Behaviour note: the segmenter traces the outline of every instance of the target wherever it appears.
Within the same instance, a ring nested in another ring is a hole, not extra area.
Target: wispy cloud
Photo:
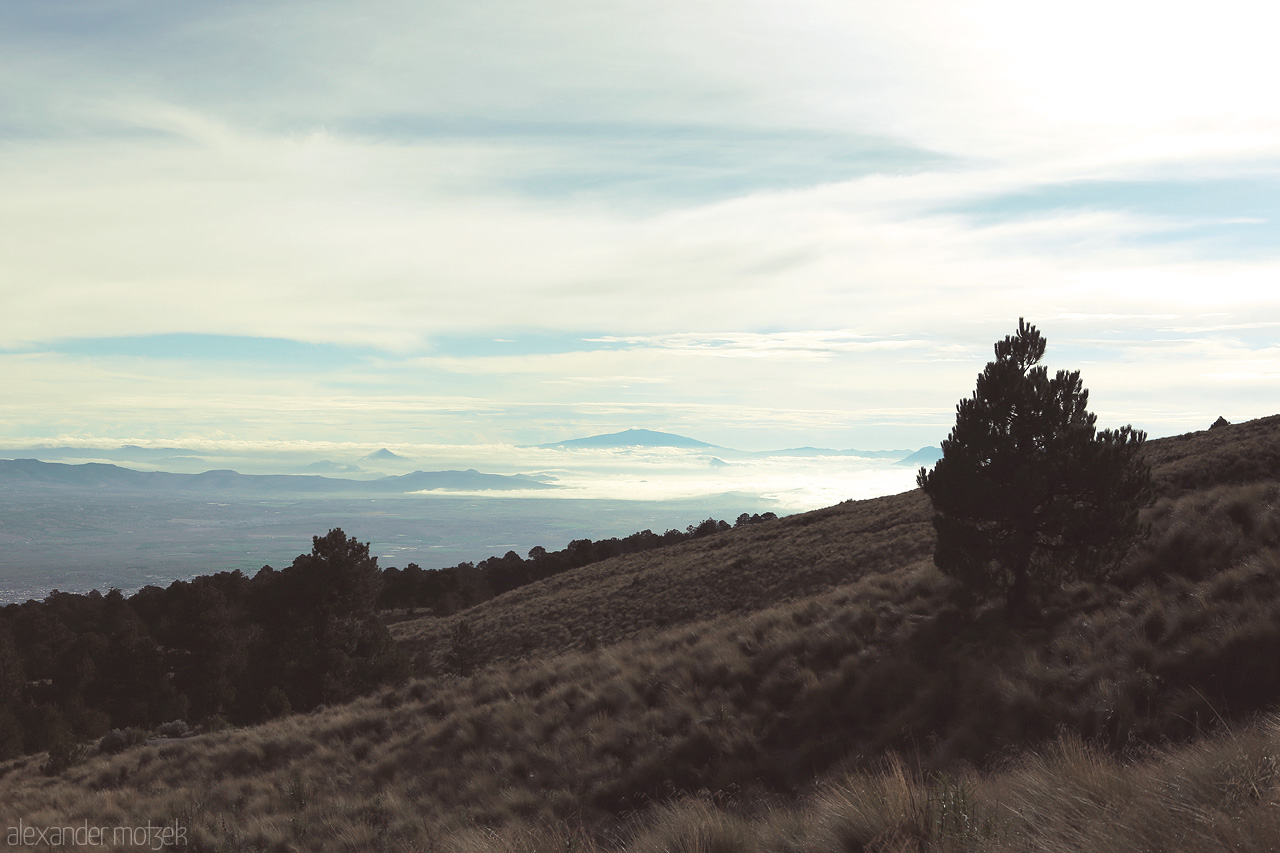
[[[1278,13],[1238,0],[1204,10],[1166,4],[1086,2],[1055,10],[1006,0],[845,4],[619,2],[605,5],[377,1],[356,11],[325,2],[166,4],[115,0],[90,5],[10,4],[0,14],[0,351],[1,435],[234,435],[349,439],[366,430],[393,437],[434,430],[452,441],[529,440],[578,428],[689,425],[757,447],[792,431],[801,444],[935,440],[997,339],[1024,315],[1046,331],[1052,365],[1081,366],[1099,408],[1158,432],[1272,411],[1280,166],[1280,105],[1268,89],[1280,70],[1271,42]]]
[[[618,343],[637,348],[648,348],[731,358],[780,358],[799,361],[828,360],[842,353],[911,349],[926,347],[923,341],[898,339],[876,340],[849,330],[764,333],[731,332],[727,333],[683,333],[648,336],[607,336],[587,339],[592,342]]]

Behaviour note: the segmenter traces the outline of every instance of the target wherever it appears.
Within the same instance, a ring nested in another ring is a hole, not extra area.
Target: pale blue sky
[[[1025,316],[1049,338],[1048,365],[1081,370],[1100,419],[1165,435],[1280,411],[1280,233],[1280,106],[1270,90],[1280,68],[1271,40],[1280,20],[1264,3],[1080,2],[1047,10],[1019,2],[446,2],[47,2],[0,2],[0,438],[7,445],[54,440],[519,444],[646,426],[747,449],[809,445],[874,449],[937,443],[999,338]]]

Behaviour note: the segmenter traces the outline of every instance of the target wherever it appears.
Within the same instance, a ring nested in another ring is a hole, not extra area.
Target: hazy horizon
[[[555,551],[574,539],[624,536],[645,529],[681,529],[711,516],[732,522],[741,513],[773,512],[780,515],[912,489],[916,469],[895,464],[897,458],[774,455],[714,447],[541,448],[506,445],[392,445],[394,456],[370,455],[387,448],[347,443],[259,443],[208,441],[185,447],[167,443],[121,447],[98,440],[61,448],[0,448],[0,459],[22,455],[75,466],[97,461],[133,470],[194,474],[223,468],[251,474],[313,474],[336,479],[366,480],[423,471],[476,469],[487,474],[530,474],[555,489],[468,490],[461,487],[363,495],[229,485],[141,488],[92,485],[47,487],[18,480],[0,483],[0,603],[42,597],[50,591],[126,590],[234,569],[251,573],[265,564],[286,565],[307,549],[311,538],[337,526],[370,545],[385,567],[413,562],[434,569],[541,546]]]
[[[732,493],[751,494],[781,512],[805,511],[852,498],[872,497],[912,488],[915,468],[896,465],[898,458],[821,455],[799,456],[723,447],[690,448],[668,447],[567,448],[503,445],[361,445],[350,443],[259,443],[209,441],[192,445],[118,445],[97,441],[65,446],[0,447],[0,458],[28,457],[69,464],[106,463],[136,470],[194,474],[224,468],[248,474],[308,474],[332,478],[367,479],[426,471],[477,469],[485,474],[532,475],[557,486],[556,492],[530,491],[528,496],[542,499],[681,500]],[[372,458],[372,453],[390,449],[397,458]],[[521,491],[503,491],[503,498],[525,497]],[[902,458],[919,448],[897,448]]]

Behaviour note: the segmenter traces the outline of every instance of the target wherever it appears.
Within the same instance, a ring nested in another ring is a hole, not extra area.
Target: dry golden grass
[[[743,809],[703,793],[658,808],[621,837],[597,843],[583,834],[526,826],[476,832],[448,839],[439,849],[467,853],[488,851],[560,851],[648,853],[901,853],[1020,853],[1024,851],[1112,853],[1151,851],[1275,850],[1280,839],[1280,720],[1272,716],[1245,730],[1138,757],[1116,758],[1069,734],[991,773],[922,774],[891,754],[873,768],[832,775],[796,804]]]
[[[30,825],[126,825],[180,821],[195,850],[514,850],[750,851],[1120,849],[1106,834],[1114,828],[1128,849],[1263,849],[1280,842],[1275,825],[1277,724],[1268,721],[1229,738],[1194,741],[1227,717],[1243,717],[1280,697],[1280,487],[1263,482],[1167,492],[1150,514],[1154,532],[1112,585],[1076,585],[1043,602],[1044,619],[1033,628],[1010,628],[996,609],[962,607],[955,585],[932,568],[928,508],[918,493],[843,505],[595,565],[502,596],[459,617],[398,625],[433,675],[355,702],[262,725],[93,757],[53,778],[40,775],[41,755],[0,765],[0,830],[21,819]],[[466,679],[447,672],[452,625],[471,624],[484,666]],[[1166,737],[1190,743],[1137,759],[1115,757]],[[1246,446],[1259,440],[1254,427],[1215,430],[1216,453],[1234,452],[1226,438],[1242,429]]]
[[[674,547],[603,561],[512,591],[447,618],[400,619],[391,626],[393,636],[415,655],[419,674],[448,671],[449,640],[458,623],[468,622],[479,639],[478,657],[484,661],[504,661],[585,648],[725,613],[746,612],[826,591],[869,574],[891,572],[932,556],[934,540],[929,503],[919,490],[888,497],[856,501],[727,532]],[[1217,485],[1280,479],[1280,420],[1279,416],[1148,442],[1145,451],[1161,494],[1172,496]]]
[[[1280,478],[1280,414],[1241,423],[1147,442],[1144,453],[1156,476],[1158,486],[1166,493],[1179,492],[1219,484],[1236,485],[1260,480]]]
[[[400,621],[391,626],[393,635],[417,655],[419,673],[448,671],[447,652],[454,627],[460,622],[469,622],[480,643],[479,656],[485,661],[503,661],[591,647],[727,613],[744,613],[828,590],[868,575],[891,572],[932,556],[933,536],[927,500],[917,491],[889,497],[854,502],[733,530],[668,548],[601,561],[507,593],[454,616]]]

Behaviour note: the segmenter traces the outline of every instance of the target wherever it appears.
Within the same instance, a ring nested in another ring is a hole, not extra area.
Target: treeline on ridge
[[[393,640],[378,610],[393,607],[422,607],[439,614],[452,613],[526,583],[615,555],[647,550],[731,529],[727,522],[709,519],[697,525],[659,535],[647,530],[619,539],[575,540],[558,552],[535,547],[526,561],[514,553],[440,570],[379,568],[368,547],[338,529],[313,538],[313,549],[280,571],[266,565],[251,578],[239,571],[207,575],[161,587],[149,586],[126,598],[119,589],[81,594],[54,591],[44,599],[0,607],[0,759],[49,750],[51,771],[70,759],[77,743],[118,730],[151,729],[165,722],[192,720],[207,729],[253,723],[346,700],[408,677],[411,662]],[[737,526],[776,518],[767,514],[739,516]]]
[[[475,563],[466,562],[444,569],[426,570],[411,562],[404,569],[390,568],[383,571],[384,584],[377,602],[380,609],[423,608],[435,615],[449,615],[511,590],[585,565],[619,556],[647,551],[729,530],[731,526],[726,521],[709,518],[682,531],[671,529],[660,535],[648,529],[620,538],[572,540],[562,551],[548,551],[540,546],[531,549],[527,559],[513,551]],[[737,528],[777,519],[776,513],[767,512],[759,514],[740,514],[732,527]]]

